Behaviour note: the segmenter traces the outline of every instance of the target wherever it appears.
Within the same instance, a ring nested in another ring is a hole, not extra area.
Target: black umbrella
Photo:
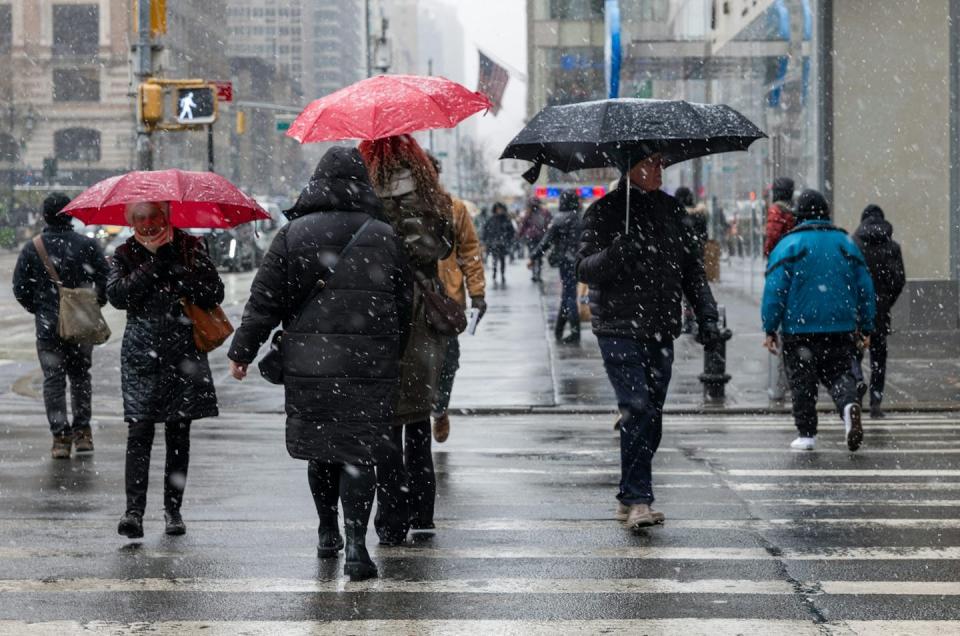
[[[535,182],[544,163],[566,172],[589,168],[616,167],[625,173],[640,160],[658,153],[662,155],[664,167],[693,158],[731,151],[745,151],[753,141],[767,136],[743,115],[728,106],[675,101],[620,98],[548,107],[539,112],[502,152],[501,159],[514,158],[534,162],[534,167],[522,175],[531,183]],[[629,187],[627,193],[627,225],[629,229]]]

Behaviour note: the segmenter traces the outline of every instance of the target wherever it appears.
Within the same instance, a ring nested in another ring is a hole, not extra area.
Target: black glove
[[[175,294],[182,295],[188,294],[191,288],[189,270],[183,265],[178,262],[173,262],[167,269],[165,277],[172,290]]]
[[[696,341],[704,346],[714,344],[723,340],[724,336],[716,322],[710,321],[701,323]]]
[[[479,310],[479,315],[478,320],[483,318],[487,310],[487,305],[484,296],[471,296],[471,307]]]

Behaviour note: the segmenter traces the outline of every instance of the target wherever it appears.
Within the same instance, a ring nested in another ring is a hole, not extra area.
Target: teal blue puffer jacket
[[[844,231],[832,225],[829,221],[814,220],[802,223],[784,237],[770,255],[762,304],[762,319],[764,331],[769,334],[779,330],[787,334],[854,332],[872,333],[876,313],[874,288],[863,254]]]

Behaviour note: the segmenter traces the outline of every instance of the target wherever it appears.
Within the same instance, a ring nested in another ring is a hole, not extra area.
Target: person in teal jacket
[[[790,446],[797,450],[814,450],[818,424],[816,409],[818,382],[826,386],[844,422],[847,446],[852,451],[859,449],[863,436],[857,382],[852,370],[858,346],[862,343],[868,345],[876,314],[874,287],[863,255],[852,239],[843,230],[831,224],[829,205],[821,193],[806,189],[799,197],[796,214],[799,224],[778,243],[769,258],[762,304],[762,322],[766,336],[765,347],[775,355],[779,353],[776,336],[777,330],[783,333],[783,352],[792,390],[793,414],[799,435]]]

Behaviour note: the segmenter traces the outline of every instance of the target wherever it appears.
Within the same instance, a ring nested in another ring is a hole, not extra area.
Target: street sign
[[[216,86],[217,94],[217,100],[220,102],[226,102],[228,103],[233,101],[233,91],[232,82],[228,81],[217,81],[212,83]]]
[[[275,114],[276,130],[279,132],[286,132],[291,126],[296,116],[291,114]]]
[[[177,123],[184,125],[202,125],[214,123],[217,117],[217,104],[216,87],[211,84],[204,85],[180,87],[175,91],[176,101]]]

